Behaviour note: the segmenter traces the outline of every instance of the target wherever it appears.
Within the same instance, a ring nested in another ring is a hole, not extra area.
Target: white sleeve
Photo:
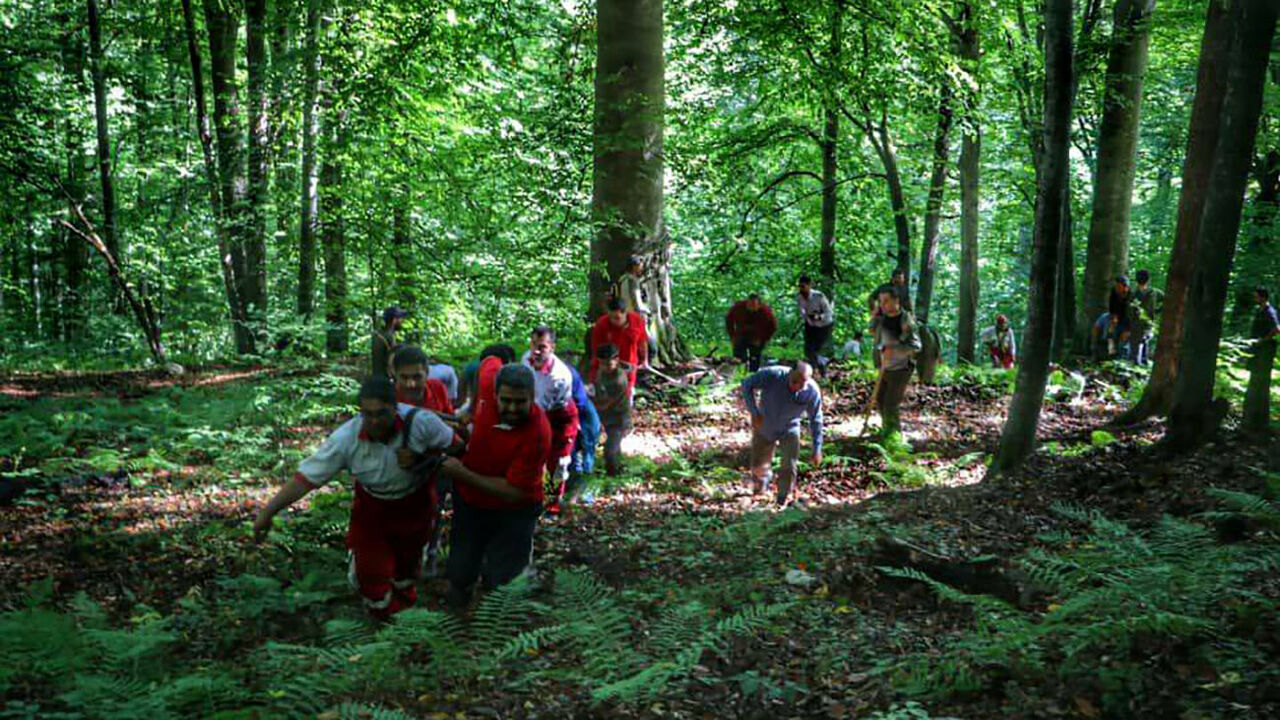
[[[410,429],[409,446],[416,452],[426,452],[444,450],[452,443],[453,431],[433,412],[424,410],[419,412],[415,415],[413,425]]]
[[[345,423],[333,432],[313,454],[300,463],[298,472],[305,476],[310,483],[318,487],[327,483],[339,472],[348,466],[350,453],[355,444],[356,426],[360,420],[358,416]]]

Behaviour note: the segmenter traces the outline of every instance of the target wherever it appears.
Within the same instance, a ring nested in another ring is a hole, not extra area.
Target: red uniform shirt
[[[454,410],[447,388],[442,381],[435,379],[427,379],[421,395],[417,397],[408,397],[397,392],[397,401],[429,410],[434,412],[453,415]]]
[[[500,499],[464,482],[457,482],[456,490],[467,504],[480,509],[502,509],[524,507],[544,501],[543,474],[551,443],[551,428],[544,411],[534,404],[527,420],[518,427],[508,429],[498,426],[496,375],[503,365],[499,358],[487,358],[480,366],[474,429],[462,462],[470,470],[480,475],[505,478],[510,484],[527,492],[528,500],[524,502],[511,502]]]
[[[618,347],[619,360],[632,366],[628,376],[629,384],[634,388],[636,380],[636,367],[639,363],[639,356],[641,349],[648,349],[648,337],[643,316],[634,312],[627,312],[627,324],[622,327],[614,326],[607,313],[597,320],[591,332],[591,361],[588,382],[594,384],[599,366],[599,361],[596,356],[596,349],[605,344],[612,344]]]
[[[726,317],[726,331],[734,341],[740,338],[752,343],[767,343],[775,333],[777,328],[776,318],[772,310],[768,305],[761,303],[758,311],[752,312],[747,305],[747,301],[743,300],[734,304]]]

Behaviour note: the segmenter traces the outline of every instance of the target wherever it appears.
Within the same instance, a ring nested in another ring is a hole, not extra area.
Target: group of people
[[[1154,351],[1154,331],[1157,326],[1157,320],[1163,308],[1163,292],[1151,286],[1149,270],[1141,269],[1135,275],[1138,287],[1132,288],[1128,276],[1120,275],[1115,278],[1109,295],[1107,311],[1101,314],[1094,322],[1090,333],[1092,352],[1095,359],[1125,359],[1139,365],[1147,365]]]

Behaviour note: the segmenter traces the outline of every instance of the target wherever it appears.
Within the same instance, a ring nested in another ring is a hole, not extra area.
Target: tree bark
[[[1056,298],[1054,330],[1052,345],[1052,357],[1057,362],[1064,362],[1070,353],[1074,342],[1076,311],[1076,288],[1075,283],[1073,237],[1074,225],[1072,211],[1070,181],[1064,195],[1064,206],[1062,212],[1063,227],[1059,255],[1056,288]]]
[[[961,250],[957,339],[957,360],[972,363],[976,361],[975,348],[977,333],[977,318],[980,290],[978,267],[979,252],[979,204],[981,133],[977,117],[978,97],[971,90],[965,96],[966,120],[959,164],[961,203]],[[959,53],[962,61],[975,78],[979,76],[980,51],[976,3],[966,2],[962,8]]]
[[[243,302],[253,330],[259,342],[264,341],[267,306],[266,240],[267,210],[269,199],[269,156],[270,142],[267,88],[268,62],[266,51],[267,19],[267,0],[245,0],[246,16],[247,101],[249,109],[249,124],[248,191],[246,212],[248,225],[245,241],[245,270]]]
[[[1044,92],[1045,124],[1044,161],[1037,195],[1033,258],[1027,323],[1015,390],[995,461],[990,468],[993,476],[1017,469],[1033,450],[1048,375],[1060,239],[1064,225],[1062,215],[1068,182],[1068,172],[1073,77],[1072,26],[1072,0],[1047,0],[1045,10],[1045,60],[1046,70]]]
[[[1223,315],[1243,203],[1259,121],[1269,49],[1276,25],[1277,8],[1274,0],[1239,0],[1231,10],[1233,31],[1226,90],[1222,105],[1220,127],[1200,225],[1196,259],[1189,290],[1179,370],[1165,439],[1167,448],[1183,452],[1199,446],[1217,430],[1221,404],[1214,406],[1213,392]]]
[[[85,275],[88,258],[86,244],[72,232],[66,231],[63,238],[63,251],[66,270],[66,297],[64,308],[63,338],[67,341],[81,339],[87,317],[84,303],[86,286]],[[64,128],[65,128],[66,179],[64,184],[69,217],[76,218],[75,209],[83,205],[86,188],[84,146],[84,135],[74,114],[66,114]],[[71,92],[82,97],[84,89],[85,49],[80,34],[75,31],[63,34],[62,59],[64,75],[70,80]]]
[[[305,85],[302,103],[303,113],[302,130],[300,223],[299,228],[299,256],[297,298],[297,311],[304,319],[309,318],[314,309],[316,236],[318,212],[318,179],[316,173],[316,145],[319,121],[319,37],[321,30],[321,0],[308,0],[304,54]]]
[[[953,117],[951,102],[953,92],[948,81],[944,78],[940,94],[938,121],[934,137],[933,160],[926,206],[915,312],[918,321],[923,324],[928,322],[934,282],[934,274],[939,236],[942,204],[946,183],[950,144],[950,133]]]
[[[833,100],[828,100],[828,106],[824,109],[825,117],[824,130],[821,143],[822,164],[822,192],[819,272],[823,289],[829,293],[834,292],[836,271],[836,254],[835,250],[838,201],[837,185],[838,159],[839,115]],[[832,69],[838,67],[841,45],[841,30],[843,10],[843,0],[837,0],[832,7],[831,29],[827,61]]]
[[[1081,311],[1077,323],[1077,349],[1083,353],[1087,348],[1090,329],[1095,318],[1106,311],[1112,280],[1127,270],[1129,226],[1143,85],[1155,0],[1117,0],[1104,89],[1103,111],[1098,133],[1097,156],[1093,206],[1089,230]]]
[[[102,239],[106,247],[115,259],[121,257],[116,231],[115,195],[111,164],[111,155],[107,109],[105,76],[98,4],[97,0],[87,0],[87,5],[90,45],[90,71],[92,79],[95,110],[95,119],[97,138],[97,157],[101,187]]]
[[[339,154],[343,129],[335,127],[328,131],[329,141],[321,168],[319,182],[321,233],[325,279],[324,292],[326,331],[326,349],[331,353],[345,353],[349,346],[349,332],[346,314],[347,290],[347,279],[345,261],[345,230],[343,214],[343,168]],[[335,117],[325,122],[336,125],[342,121]]]
[[[1226,91],[1228,61],[1232,39],[1232,27],[1226,0],[1210,0],[1202,39],[1196,87],[1189,127],[1187,149],[1183,167],[1174,242],[1165,288],[1164,304],[1151,376],[1138,403],[1117,419],[1117,423],[1135,423],[1155,415],[1167,415],[1172,404],[1174,386],[1179,370],[1187,295],[1198,249],[1200,223],[1208,190],[1214,154],[1221,128],[1221,110]]]
[[[223,210],[220,175],[214,150],[214,141],[205,99],[202,59],[198,42],[191,0],[182,0],[182,8],[189,60],[192,68],[192,91],[196,122],[203,158],[203,162],[215,226],[215,235],[218,248],[219,262],[227,300],[235,345],[238,351],[246,352],[252,341],[243,313],[237,290],[226,221]]]
[[[670,244],[663,222],[663,144],[664,113],[663,0],[600,0],[597,4],[597,44],[593,146],[593,217],[599,228],[591,245],[589,276],[589,319],[602,315],[614,282],[625,272],[629,257],[640,257],[648,270],[642,282],[650,308],[649,329],[658,342],[660,362],[676,362],[686,354],[673,322],[670,299]]]

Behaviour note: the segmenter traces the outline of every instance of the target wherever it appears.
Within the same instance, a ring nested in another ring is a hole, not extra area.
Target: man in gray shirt
[[[878,384],[878,394],[873,400],[881,416],[883,437],[900,430],[900,406],[908,388],[915,365],[915,357],[922,347],[912,312],[902,309],[899,296],[891,286],[881,286],[879,293],[880,313],[873,319],[871,327],[876,350],[880,357],[881,378]]]
[[[812,366],[801,360],[794,369],[783,366],[769,366],[750,375],[742,383],[743,398],[751,419],[752,431],[750,468],[754,492],[767,491],[772,475],[771,467],[775,448],[782,447],[782,464],[776,498],[780,506],[787,502],[794,481],[799,451],[801,417],[808,415],[813,446],[812,465],[821,464],[823,431],[820,391],[812,376]]]

